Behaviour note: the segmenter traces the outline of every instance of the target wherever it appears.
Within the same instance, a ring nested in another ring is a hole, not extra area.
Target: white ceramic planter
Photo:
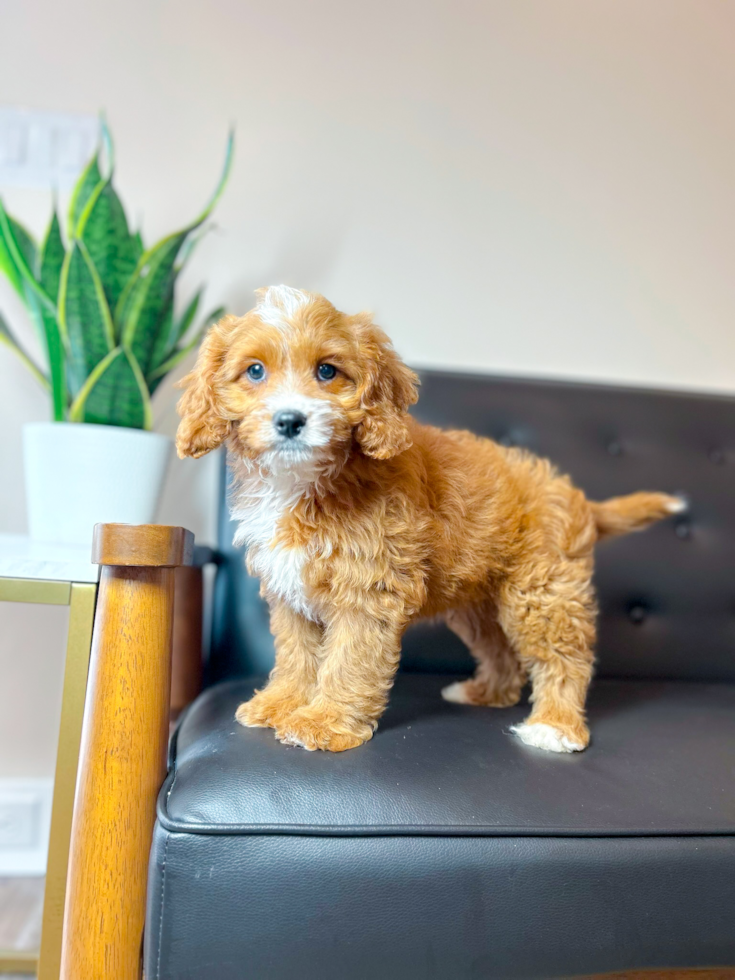
[[[140,524],[154,522],[172,446],[171,440],[163,435],[140,430],[106,425],[44,422],[26,424],[23,431],[26,496],[30,536],[35,540],[69,544],[91,545],[94,524],[100,522]]]

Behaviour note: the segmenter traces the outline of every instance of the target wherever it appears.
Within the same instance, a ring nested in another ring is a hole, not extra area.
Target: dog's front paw
[[[235,716],[237,722],[246,727],[265,727],[276,728],[279,724],[283,724],[298,706],[292,699],[276,698],[269,695],[267,691],[262,691],[257,693],[248,701],[244,702],[238,707]]]
[[[321,712],[312,708],[301,708],[296,711],[281,724],[276,726],[276,737],[285,744],[302,747],[310,751],[320,750],[339,752],[357,747],[372,737],[373,729],[369,724],[356,724],[329,712]]]
[[[270,727],[271,723],[268,715],[259,705],[255,703],[257,696],[253,700],[241,703],[237,709],[235,715],[236,721],[245,727]]]

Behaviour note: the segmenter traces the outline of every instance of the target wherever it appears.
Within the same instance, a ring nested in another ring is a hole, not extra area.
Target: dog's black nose
[[[307,420],[305,415],[300,412],[286,410],[277,413],[274,419],[274,424],[278,433],[286,438],[293,438],[297,436],[306,424]]]

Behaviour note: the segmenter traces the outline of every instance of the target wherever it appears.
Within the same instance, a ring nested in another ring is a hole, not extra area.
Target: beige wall
[[[125,4],[87,0],[10,2],[0,12],[0,101],[45,109],[90,112],[105,108],[118,143],[118,184],[133,219],[141,217],[147,240],[171,229],[195,214],[216,180],[229,123],[237,125],[238,149],[231,185],[217,215],[218,229],[204,242],[188,276],[189,287],[207,279],[210,299],[242,312],[259,284],[281,281],[322,291],[345,309],[373,308],[405,357],[420,364],[735,392],[735,58],[735,3],[718,0],[436,0],[347,3],[342,0],[213,0],[129,0]],[[25,420],[46,418],[47,406],[33,384],[0,349],[0,531],[24,529],[19,428]],[[214,468],[204,460],[172,468],[161,520],[186,523],[207,539],[213,535]],[[50,204],[44,192],[0,189],[10,209],[40,233]],[[2,652],[3,701],[34,683],[23,661]],[[157,401],[158,426],[171,433],[175,425],[172,394],[166,390]],[[0,309],[17,311],[5,289],[0,288]]]

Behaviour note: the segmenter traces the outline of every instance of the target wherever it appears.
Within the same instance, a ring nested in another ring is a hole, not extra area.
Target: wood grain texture
[[[145,911],[147,863],[155,815],[155,800],[164,776],[169,712],[174,586],[174,572],[172,567],[104,567],[101,575],[83,727],[70,852],[61,967],[61,980],[138,980]],[[130,529],[135,546],[125,543],[123,534],[102,529],[98,536],[98,560],[132,556],[141,540],[136,529]],[[184,536],[166,535],[145,552],[149,561],[154,553],[166,563],[185,557]]]
[[[92,553],[92,562],[103,565],[128,566],[174,567],[191,564],[194,545],[194,535],[182,527],[154,525],[97,524],[94,529]]]
[[[175,571],[175,584],[171,702],[171,717],[175,718],[200,693],[203,673],[202,649],[203,595],[203,579],[201,567],[179,567]]]

